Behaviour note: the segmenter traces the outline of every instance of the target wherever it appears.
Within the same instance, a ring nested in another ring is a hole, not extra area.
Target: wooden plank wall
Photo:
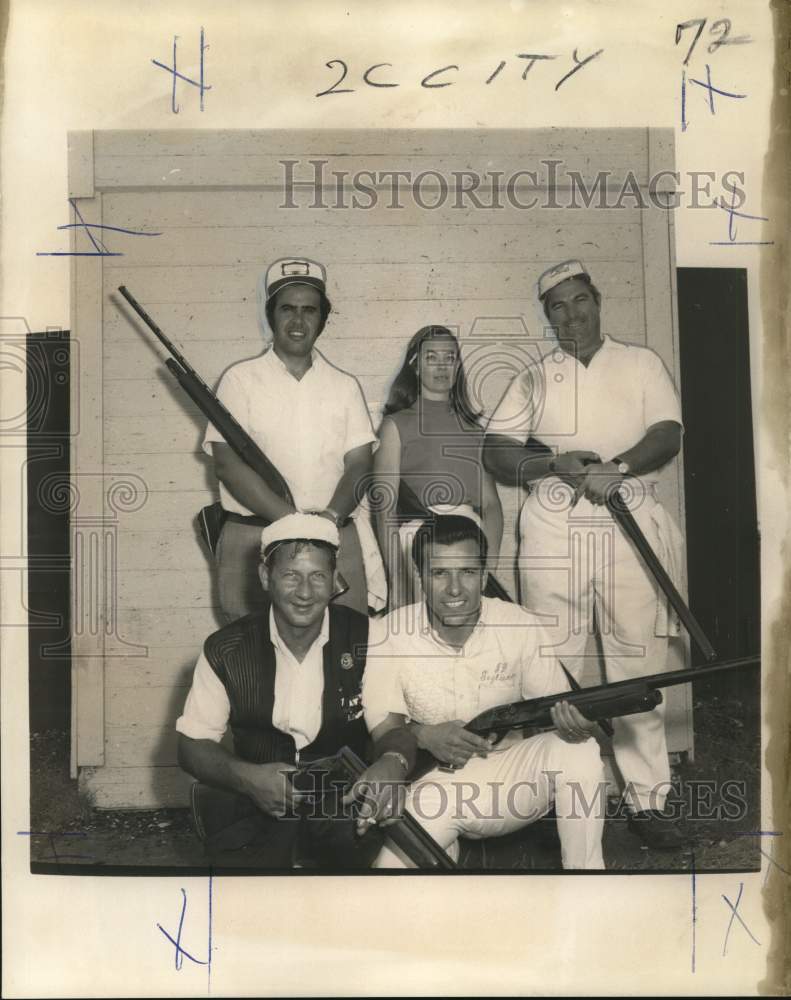
[[[587,262],[604,297],[604,328],[618,339],[646,344],[647,308],[657,320],[651,343],[674,369],[669,283],[648,278],[647,255],[668,254],[668,214],[653,210],[651,246],[646,248],[645,213],[634,207],[522,210],[510,206],[494,211],[447,205],[426,211],[405,194],[401,210],[388,209],[389,191],[381,190],[373,208],[310,208],[311,196],[302,188],[293,197],[302,207],[284,208],[282,159],[299,160],[298,176],[310,177],[309,159],[326,159],[325,177],[335,170],[542,171],[541,160],[556,158],[591,182],[601,169],[622,178],[629,169],[646,185],[649,159],[649,133],[638,130],[511,132],[97,133],[92,136],[94,175],[104,225],[162,233],[158,237],[107,236],[122,256],[101,258],[103,459],[105,474],[141,476],[149,493],[141,508],[117,514],[118,632],[125,642],[147,645],[149,655],[106,657],[104,679],[104,766],[84,772],[83,783],[98,805],[142,807],[182,802],[187,783],[175,767],[173,722],[182,705],[201,640],[217,626],[217,597],[208,561],[191,524],[197,509],[216,498],[216,484],[200,445],[204,422],[163,367],[161,350],[120,305],[117,286],[125,284],[212,385],[228,366],[262,350],[256,319],[255,281],[271,260],[302,253],[326,263],[333,313],[318,345],[329,360],[359,377],[375,423],[410,336],[429,321],[457,329],[473,366],[472,380],[487,410],[495,404],[519,360],[526,333],[540,339],[544,325],[533,294],[538,273],[564,257],[578,256]],[[502,490],[506,524],[503,552],[504,577],[515,556],[518,495]],[[518,192],[524,201],[538,192],[525,180]]]

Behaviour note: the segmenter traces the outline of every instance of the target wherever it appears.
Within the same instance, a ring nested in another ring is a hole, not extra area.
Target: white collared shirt
[[[322,720],[323,674],[323,650],[329,639],[329,611],[325,610],[321,631],[302,661],[297,660],[280,635],[275,620],[273,611],[270,607],[269,615],[270,637],[275,650],[276,665],[272,722],[276,728],[294,738],[297,751],[314,741],[321,727]],[[225,688],[213,670],[202,651],[196,665],[191,688],[186,700],[183,713],[176,722],[177,731],[193,739],[207,739],[217,742],[221,741],[227,729],[231,708]]]
[[[489,708],[528,698],[539,697],[568,690],[568,682],[552,650],[550,638],[538,618],[518,605],[496,599],[482,598],[480,618],[462,649],[448,645],[430,627],[425,603],[407,606],[371,622],[362,694],[366,725],[370,732],[392,712],[424,724],[436,724],[458,719],[466,722]]]
[[[587,366],[558,347],[513,379],[490,420],[487,431],[515,438],[523,444],[530,435],[561,452],[576,450],[594,451],[606,462],[632,447],[644,437],[649,427],[661,421],[674,421],[681,424],[681,406],[673,381],[659,356],[649,348],[619,342],[605,335],[602,344]],[[640,476],[646,484],[655,483],[659,475],[658,470]]]
[[[274,350],[270,349],[258,357],[233,365],[222,377],[217,392],[218,398],[262,449],[289,484],[297,510],[323,509],[327,506],[344,471],[344,456],[352,449],[375,441],[375,435],[362,391],[356,379],[328,362],[317,350],[313,350],[311,366],[299,381],[293,377]],[[220,482],[220,496],[224,509],[243,515],[252,514]],[[208,424],[202,447],[210,455],[212,442],[223,442],[223,437],[213,425]]]

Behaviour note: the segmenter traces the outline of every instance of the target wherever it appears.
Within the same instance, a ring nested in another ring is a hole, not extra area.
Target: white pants
[[[638,553],[605,509],[582,498],[572,510],[562,499],[563,487],[550,497],[542,490],[525,501],[520,521],[521,535],[519,561],[521,600],[526,609],[541,616],[552,638],[555,654],[578,680],[585,666],[585,647],[596,626],[604,658],[607,682],[616,682],[666,670],[668,637],[657,635],[658,589]],[[615,759],[627,788],[626,805],[633,809],[663,809],[670,777],[664,722],[665,705],[661,704],[654,711],[613,719]],[[661,552],[665,544],[651,515],[657,502],[648,496],[633,514],[655,552]]]
[[[491,752],[487,758],[473,757],[464,767],[450,774],[435,769],[409,787],[406,807],[425,830],[453,857],[458,857],[457,838],[461,835],[474,839],[505,835],[536,821],[555,805],[564,869],[603,869],[602,838],[606,799],[603,769],[597,744],[593,739],[577,744],[564,743],[556,733],[548,732],[518,742],[506,750]],[[373,865],[377,868],[414,867],[388,840]]]

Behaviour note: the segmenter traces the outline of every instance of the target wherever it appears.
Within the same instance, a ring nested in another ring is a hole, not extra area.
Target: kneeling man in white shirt
[[[416,535],[413,552],[426,600],[400,609],[371,624],[362,698],[366,724],[375,742],[399,727],[410,727],[420,748],[429,751],[439,764],[409,786],[405,806],[454,860],[458,857],[458,837],[481,838],[504,835],[535,821],[555,807],[564,869],[603,869],[602,838],[604,815],[604,775],[598,745],[591,737],[595,725],[561,698],[552,711],[556,729],[524,739],[515,732],[496,745],[464,729],[464,725],[484,710],[507,703],[568,691],[568,682],[540,622],[521,606],[481,596],[485,582],[486,540],[479,526],[466,516],[444,515],[425,523]],[[409,867],[410,863],[389,840],[377,856],[375,868]]]

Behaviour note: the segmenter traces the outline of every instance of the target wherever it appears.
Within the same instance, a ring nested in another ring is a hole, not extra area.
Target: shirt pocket
[[[491,708],[521,700],[521,692],[518,667],[511,664],[497,664],[496,666],[487,670],[479,682],[478,691],[479,711],[484,711]]]

